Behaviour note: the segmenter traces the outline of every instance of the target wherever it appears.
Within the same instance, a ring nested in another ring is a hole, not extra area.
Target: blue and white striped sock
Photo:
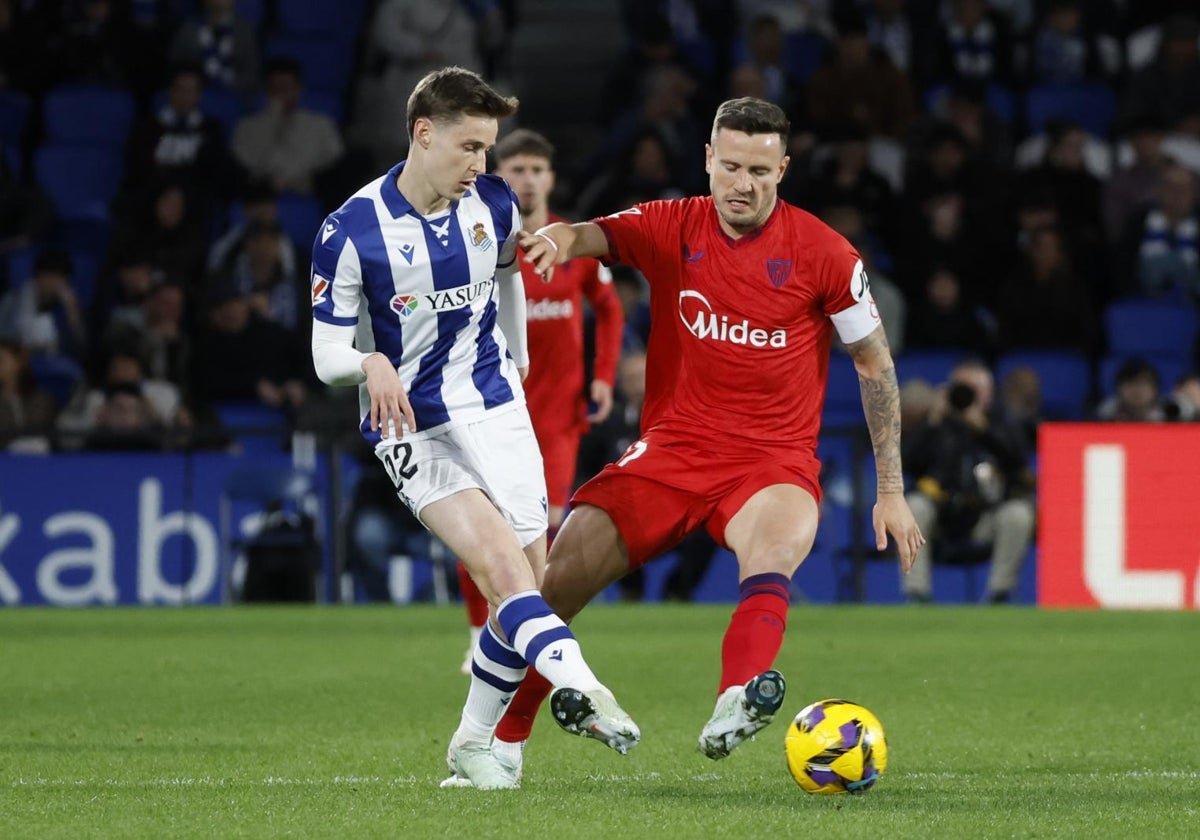
[[[458,731],[460,741],[488,743],[508,703],[519,686],[527,670],[526,662],[518,652],[499,639],[489,621],[483,629],[474,651],[471,672],[471,683]]]
[[[585,661],[577,641],[565,623],[555,614],[535,589],[511,595],[497,609],[498,622],[515,650],[556,688],[567,686],[586,691],[602,686]]]

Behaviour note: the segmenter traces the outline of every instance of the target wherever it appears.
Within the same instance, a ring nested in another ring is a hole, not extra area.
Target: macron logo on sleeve
[[[333,222],[327,222],[322,230],[321,239],[321,243],[325,244],[328,240],[337,230],[337,225]]]

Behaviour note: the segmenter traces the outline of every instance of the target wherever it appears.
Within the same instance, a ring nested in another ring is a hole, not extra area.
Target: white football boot
[[[452,788],[471,787],[482,790],[516,789],[520,787],[519,767],[515,769],[505,765],[493,755],[490,745],[475,743],[460,744],[457,732],[449,744],[446,761],[451,775],[440,783],[440,788]]]
[[[699,736],[698,749],[711,759],[716,760],[726,757],[739,745],[769,724],[778,710],[782,705],[786,688],[784,678],[778,671],[768,670],[754,677],[743,686],[733,686],[727,689],[718,697],[714,711]]]
[[[550,704],[553,718],[565,731],[600,741],[621,754],[625,754],[640,742],[640,731],[636,724],[618,704],[610,691],[602,687],[587,691],[564,687],[558,689],[551,695]]]

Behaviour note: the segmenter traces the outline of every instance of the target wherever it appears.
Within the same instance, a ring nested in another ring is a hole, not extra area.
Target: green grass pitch
[[[460,608],[0,610],[0,837],[217,837],[546,838],[1011,837],[1148,838],[1200,836],[1200,613],[1044,612],[1018,608],[795,607],[778,665],[790,681],[782,718],[724,762],[712,763],[695,750],[696,735],[712,709],[728,606],[637,605],[592,607],[574,625],[589,660],[643,728],[643,743],[626,758],[560,731],[543,714],[527,751],[524,787],[519,791],[439,790],[444,752],[468,684],[458,670],[466,635]],[[801,792],[786,772],[781,748],[788,721],[806,703],[834,695],[875,710],[888,732],[890,767],[873,790],[861,797],[812,797]]]

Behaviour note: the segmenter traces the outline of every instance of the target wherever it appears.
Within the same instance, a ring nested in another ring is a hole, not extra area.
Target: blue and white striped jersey
[[[496,270],[513,264],[521,222],[517,200],[506,182],[493,175],[480,175],[471,189],[445,213],[428,219],[418,214],[396,186],[404,161],[361,189],[326,219],[313,245],[312,308],[314,319],[333,325],[356,326],[355,346],[362,352],[380,351],[390,359],[407,391],[418,426],[417,436],[427,436],[450,426],[474,421],[493,409],[524,404],[519,375],[497,323]],[[359,387],[363,435],[372,443],[379,442],[380,432],[371,433],[368,415],[370,403],[365,384]]]

